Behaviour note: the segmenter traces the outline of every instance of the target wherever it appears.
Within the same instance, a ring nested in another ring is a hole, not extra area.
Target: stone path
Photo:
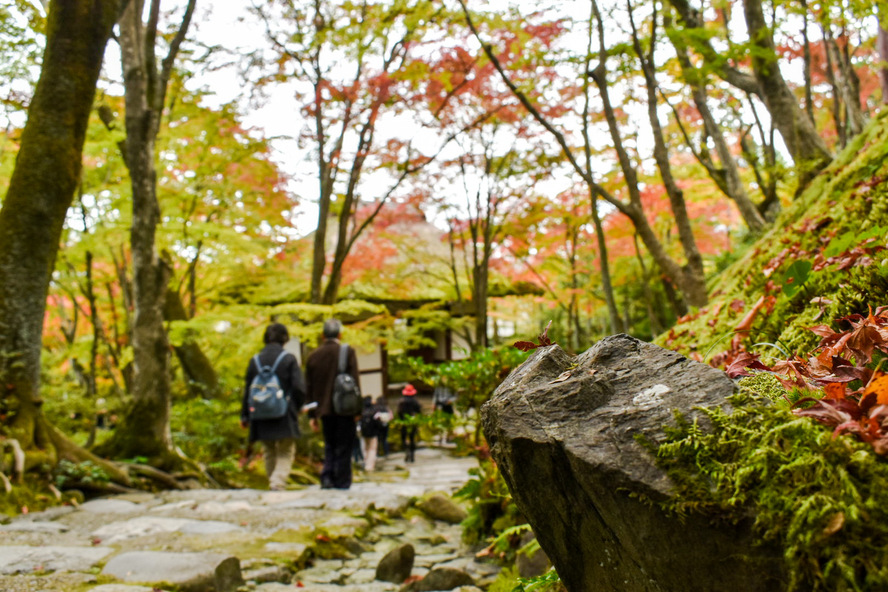
[[[438,449],[419,449],[416,464],[405,465],[401,453],[382,459],[378,470],[346,491],[321,489],[315,486],[293,491],[229,490],[196,490],[120,495],[86,502],[77,508],[61,507],[16,518],[0,527],[0,592],[149,592],[161,590],[188,592],[251,590],[266,592],[299,589],[317,592],[348,591],[382,592],[402,589],[401,585],[375,579],[377,566],[387,553],[408,542],[416,550],[410,579],[453,572],[468,576],[475,585],[457,588],[465,592],[489,585],[499,568],[477,561],[461,541],[460,525],[428,517],[436,514],[418,502],[434,492],[452,493],[465,483],[476,461],[471,458],[455,458]],[[417,581],[412,588],[429,590]]]

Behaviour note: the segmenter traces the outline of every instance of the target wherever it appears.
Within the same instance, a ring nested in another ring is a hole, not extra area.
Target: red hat
[[[417,392],[415,388],[410,384],[408,383],[404,388],[401,393],[406,396],[414,396]]]

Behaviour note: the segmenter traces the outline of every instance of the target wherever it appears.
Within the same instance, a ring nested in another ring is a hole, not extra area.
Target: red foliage
[[[542,333],[538,336],[539,342],[538,344],[530,341],[518,341],[514,343],[514,347],[525,352],[542,347],[544,347],[555,344],[548,336],[548,331],[553,321],[550,320]]]
[[[888,355],[888,306],[883,306],[865,316],[856,314],[837,320],[850,324],[850,329],[838,332],[825,325],[809,328],[822,338],[815,355],[806,360],[796,357],[776,363],[772,369],[763,364],[756,355],[748,352],[738,352],[726,371],[731,378],[748,375],[747,369],[769,372],[776,376],[785,387],[811,392],[815,396],[805,397],[794,405],[793,413],[802,417],[809,417],[833,430],[834,437],[848,433],[871,445],[876,453],[882,455],[888,454],[888,373],[866,367],[872,362],[875,350]],[[863,385],[855,389],[851,383]],[[822,388],[822,396],[816,396]]]

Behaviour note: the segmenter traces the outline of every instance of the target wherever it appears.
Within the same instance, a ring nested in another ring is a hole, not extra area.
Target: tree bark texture
[[[813,123],[801,108],[781,73],[771,31],[766,23],[761,0],[743,0],[744,13],[750,39],[754,46],[751,57],[754,74],[760,90],[760,95],[796,164],[800,170],[800,186],[805,185],[807,181],[828,165],[832,158],[823,139],[819,136]]]
[[[824,27],[827,33],[825,41],[827,51],[831,57],[830,61],[837,67],[834,76],[836,88],[840,96],[834,99],[841,100],[845,107],[846,125],[846,141],[861,133],[866,124],[867,118],[862,109],[860,99],[859,82],[851,64],[847,51],[848,39],[845,39],[844,50],[840,48],[827,22]]]
[[[49,283],[54,266],[64,221],[80,179],[82,150],[97,81],[106,45],[119,12],[120,0],[98,0],[90,2],[71,0],[53,0],[49,7],[42,69],[29,110],[15,167],[0,215],[0,386],[0,414],[7,415],[1,428],[27,449],[44,449],[51,455],[63,439],[46,423],[40,410],[40,360],[43,322]]]

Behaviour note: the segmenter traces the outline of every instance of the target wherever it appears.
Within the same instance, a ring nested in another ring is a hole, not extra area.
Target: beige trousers
[[[370,472],[375,470],[375,464],[377,455],[378,439],[376,436],[369,438],[362,437],[362,450],[364,458],[364,467],[365,471]]]
[[[269,480],[269,488],[273,490],[281,490],[285,489],[294,458],[296,447],[296,441],[293,437],[277,440],[262,441],[265,452],[264,456],[266,472]]]

